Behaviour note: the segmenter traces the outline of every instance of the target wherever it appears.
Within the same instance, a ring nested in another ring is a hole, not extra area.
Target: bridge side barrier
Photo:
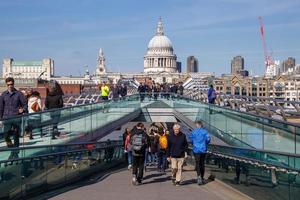
[[[16,158],[12,160],[4,160],[0,161],[0,184],[1,188],[0,199],[25,199],[54,189],[61,188],[76,181],[84,179],[94,173],[104,172],[114,167],[119,166],[124,162],[123,155],[123,149],[121,141],[109,141],[111,142],[91,143],[81,143],[69,145],[61,145],[58,150],[58,146],[54,147],[49,146],[48,148],[53,150],[52,152],[25,158]]]

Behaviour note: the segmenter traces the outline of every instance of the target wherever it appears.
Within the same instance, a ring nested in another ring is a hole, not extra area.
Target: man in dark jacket
[[[172,181],[176,186],[180,186],[181,179],[182,173],[182,168],[184,160],[187,157],[188,145],[186,137],[180,130],[180,125],[178,124],[174,124],[173,128],[173,132],[168,138],[167,156],[167,160],[170,162],[171,160],[172,176]]]
[[[146,87],[144,83],[143,82],[139,85],[138,90],[140,97],[140,101],[143,101],[145,97],[146,89]]]
[[[117,84],[113,84],[112,89],[111,87],[112,98],[113,100],[117,100],[119,98],[120,92],[119,86]]]
[[[23,94],[14,88],[14,79],[10,77],[8,77],[5,81],[7,85],[8,89],[2,93],[1,97],[0,98],[0,119],[12,118],[24,113],[28,112],[28,108],[27,101]],[[4,128],[4,133],[5,141],[8,147],[18,147],[19,145],[20,129],[21,119],[22,118],[18,117],[17,118],[6,120],[3,122]],[[11,137],[12,134],[14,140],[14,144],[13,145],[10,137]]]
[[[183,95],[184,88],[181,82],[178,88],[180,97],[181,96]]]
[[[121,97],[125,97],[127,94],[127,86],[125,84],[121,84],[120,91],[120,93]]]
[[[133,130],[133,134],[131,138],[130,142],[132,149],[133,160],[132,173],[133,177],[132,178],[132,183],[133,185],[137,185],[142,183],[144,166],[146,149],[148,145],[149,139],[145,131],[144,132],[144,127],[143,123],[138,123],[134,129]]]

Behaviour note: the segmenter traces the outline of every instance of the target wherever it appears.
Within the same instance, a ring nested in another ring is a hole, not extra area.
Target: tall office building
[[[295,70],[296,61],[295,58],[291,57],[288,57],[288,59],[284,61],[283,60],[282,67],[283,72],[287,72],[291,71],[291,72]]]
[[[187,73],[191,73],[198,72],[198,59],[193,56],[189,56],[187,59]]]
[[[182,71],[182,63],[178,61],[177,60],[176,65],[177,70],[180,74]]]
[[[236,56],[232,59],[231,64],[231,74],[239,74],[240,71],[244,70],[244,58],[241,56]]]

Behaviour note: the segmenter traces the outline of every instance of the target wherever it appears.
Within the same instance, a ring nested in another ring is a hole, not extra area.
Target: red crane
[[[260,32],[262,40],[264,52],[265,60],[266,67],[271,66],[269,65],[273,64],[273,60],[271,55],[268,51],[265,37],[264,29],[263,20],[262,22],[262,17],[259,16],[258,19],[259,19],[260,27]]]

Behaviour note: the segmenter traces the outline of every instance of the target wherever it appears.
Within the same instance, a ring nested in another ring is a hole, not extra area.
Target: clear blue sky
[[[12,57],[16,60],[39,60],[48,56],[55,60],[56,75],[82,75],[87,64],[90,71],[94,73],[99,48],[103,48],[107,61],[108,71],[115,71],[138,72],[143,71],[143,58],[149,41],[154,34],[159,16],[163,19],[165,33],[172,42],[179,61],[182,61],[185,70],[187,56],[193,55],[198,58],[200,71],[207,72],[215,72],[217,75],[230,72],[230,63],[233,56],[242,55],[245,59],[245,67],[254,74],[262,74],[264,70],[264,61],[263,50],[259,30],[258,15],[263,17],[265,25],[267,44],[275,59],[283,60],[290,56],[295,57],[300,64],[300,0],[253,0],[249,1],[237,0],[214,0],[210,1],[200,0],[50,0],[0,0],[0,59],[7,57]]]

